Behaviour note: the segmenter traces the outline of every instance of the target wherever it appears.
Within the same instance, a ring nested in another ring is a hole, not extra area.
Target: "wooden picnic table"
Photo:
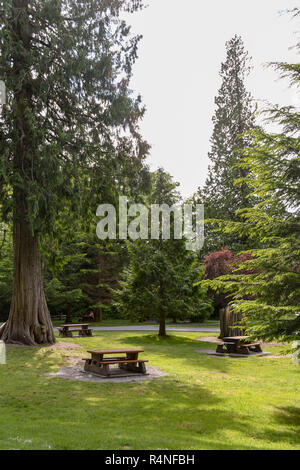
[[[112,350],[92,350],[87,352],[91,354],[91,358],[85,359],[84,371],[91,372],[107,377],[111,375],[117,375],[112,373],[111,365],[117,365],[119,369],[132,372],[146,374],[146,368],[145,364],[148,360],[142,360],[138,359],[138,354],[145,351],[140,349],[116,349]]]
[[[89,323],[79,323],[75,324],[64,324],[62,325],[58,328],[60,336],[65,337],[73,337],[73,332],[78,332],[78,337],[83,337],[92,336],[92,332],[93,330],[89,327]]]
[[[262,352],[261,343],[259,342],[254,342],[248,341],[250,336],[233,336],[229,337],[224,337],[222,343],[218,344],[216,352],[219,353],[226,353],[243,354],[248,355],[252,352]]]

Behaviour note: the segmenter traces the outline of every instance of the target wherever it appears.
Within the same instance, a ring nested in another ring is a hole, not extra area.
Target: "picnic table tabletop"
[[[224,337],[223,340],[240,340],[247,339],[250,337],[248,336],[233,336],[231,337]]]
[[[88,353],[99,354],[111,354],[128,353],[137,353],[144,352],[144,350],[138,349],[115,349],[113,350],[91,350],[87,351]]]

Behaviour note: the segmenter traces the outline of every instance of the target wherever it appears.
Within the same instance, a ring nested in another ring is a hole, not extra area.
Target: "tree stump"
[[[220,309],[220,338],[223,339],[224,337],[235,336],[245,336],[245,330],[241,325],[245,325],[244,317],[242,313],[235,313],[229,305],[225,308]]]

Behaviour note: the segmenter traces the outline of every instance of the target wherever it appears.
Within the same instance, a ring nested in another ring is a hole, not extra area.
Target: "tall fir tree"
[[[54,343],[55,338],[44,294],[39,240],[53,232],[57,215],[63,208],[87,216],[90,211],[95,212],[89,201],[98,197],[98,205],[106,195],[110,195],[120,167],[130,158],[141,163],[149,148],[138,132],[138,122],[143,113],[140,98],[134,99],[128,87],[132,67],[137,55],[138,37],[131,36],[129,25],[119,17],[122,11],[134,12],[142,6],[142,0],[20,0],[0,0],[0,75],[8,90],[7,103],[2,110],[0,132],[0,198],[3,219],[8,220],[8,214],[13,214],[14,274],[13,292],[9,319],[0,330],[0,337],[6,342],[33,345]]]
[[[237,265],[235,274],[216,279],[209,284],[218,291],[223,290],[234,294],[233,304],[236,311],[242,312],[247,320],[249,334],[267,340],[277,339],[288,341],[299,339],[300,323],[300,171],[300,139],[299,135],[300,121],[300,109],[292,106],[274,107],[266,111],[272,124],[280,128],[281,133],[270,133],[260,130],[252,131],[254,145],[244,150],[244,158],[239,167],[247,174],[238,183],[246,185],[258,201],[254,206],[243,209],[239,212],[240,221],[223,224],[223,229],[233,236],[249,237],[257,248],[251,250],[251,258]],[[273,64],[283,77],[289,78],[295,93],[299,92],[300,83],[299,72],[299,63],[291,64],[282,62]],[[297,47],[300,54],[299,43]]]
[[[247,90],[245,82],[250,70],[250,59],[245,49],[241,37],[236,35],[226,43],[227,54],[225,62],[221,66],[220,74],[222,82],[218,94],[215,99],[216,109],[213,119],[214,126],[211,141],[211,150],[209,154],[210,164],[206,181],[203,188],[199,188],[196,197],[198,202],[205,203],[205,219],[237,219],[236,211],[241,208],[249,206],[249,190],[243,182],[235,185],[234,180],[246,175],[246,170],[237,166],[242,157],[242,149],[249,146],[251,138],[243,133],[255,127],[255,109],[251,95]],[[228,244],[231,248],[242,240],[234,240],[229,236],[217,234],[213,231],[213,224],[206,223],[205,253],[217,250]]]

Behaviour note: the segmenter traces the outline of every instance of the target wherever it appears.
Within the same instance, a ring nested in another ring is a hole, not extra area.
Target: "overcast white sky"
[[[263,64],[270,61],[300,61],[296,50],[288,50],[296,43],[299,21],[291,19],[291,15],[279,14],[281,10],[291,9],[298,5],[297,0],[212,0],[208,1],[196,0],[148,0],[148,9],[127,17],[135,32],[144,35],[139,47],[139,57],[135,66],[131,87],[142,95],[147,111],[141,127],[144,136],[152,146],[151,156],[148,161],[153,171],[161,165],[180,183],[183,196],[190,196],[205,180],[208,164],[209,141],[212,131],[211,119],[214,111],[214,99],[220,85],[219,72],[221,63],[225,58],[225,42],[236,34],[241,35],[246,47],[253,59],[254,68],[247,86],[256,99],[269,101],[273,103],[291,104],[295,95],[288,87],[287,82],[278,81],[278,75],[270,70],[266,70]]]

